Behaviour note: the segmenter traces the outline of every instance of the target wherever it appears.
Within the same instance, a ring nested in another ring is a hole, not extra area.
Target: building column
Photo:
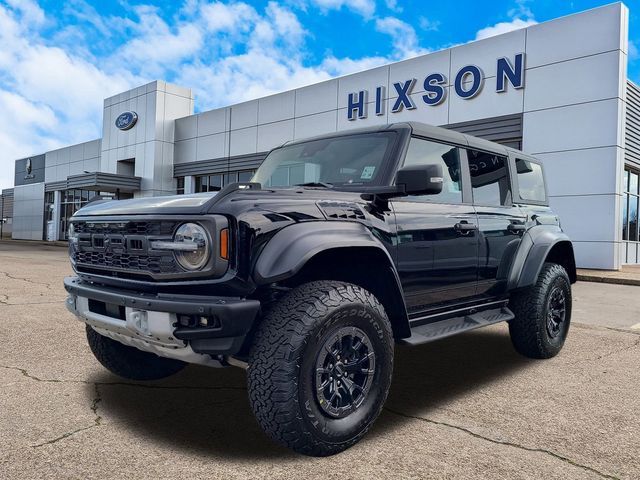
[[[58,190],[59,191],[54,191],[53,216],[52,214],[54,225],[53,231],[54,235],[53,236],[54,240],[59,240],[61,236],[60,228],[61,206],[61,196],[62,192]]]
[[[187,194],[196,193],[195,190],[195,176],[190,175],[184,177],[184,193]]]

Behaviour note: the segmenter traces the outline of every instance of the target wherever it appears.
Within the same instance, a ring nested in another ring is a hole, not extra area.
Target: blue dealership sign
[[[137,113],[132,111],[124,112],[118,116],[115,122],[116,127],[121,130],[128,130],[132,128],[136,123],[138,119]]]
[[[525,63],[525,53],[519,53],[514,56],[513,64],[508,57],[498,58],[496,65],[496,85],[495,92],[499,94],[506,92],[508,83],[515,89],[524,89]],[[465,100],[470,100],[481,92],[485,82],[485,76],[481,68],[475,65],[466,65],[459,69],[454,78],[452,87],[457,96]],[[421,96],[425,104],[432,107],[439,106],[447,97],[447,78],[443,73],[429,73],[424,79],[423,84],[425,94]],[[410,78],[403,81],[394,82],[390,87],[396,96],[391,107],[391,113],[395,113],[405,110],[412,110],[417,108],[416,101],[411,97],[412,91],[417,81],[417,78]],[[347,112],[348,120],[367,119],[367,100],[370,92],[364,90],[354,93],[348,93]],[[378,86],[375,91],[375,115],[384,115],[385,101],[384,94],[385,86]]]

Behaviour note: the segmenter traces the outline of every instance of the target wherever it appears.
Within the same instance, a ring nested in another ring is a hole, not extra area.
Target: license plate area
[[[126,321],[126,314],[125,307],[119,305],[113,304],[91,299],[89,299],[88,302],[89,310],[93,313],[106,316],[124,321]]]

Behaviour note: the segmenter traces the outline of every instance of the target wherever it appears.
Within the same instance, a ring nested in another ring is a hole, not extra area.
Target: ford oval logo
[[[123,113],[118,116],[115,122],[116,127],[121,130],[128,130],[132,128],[136,123],[138,119],[137,113],[132,111],[128,111]]]

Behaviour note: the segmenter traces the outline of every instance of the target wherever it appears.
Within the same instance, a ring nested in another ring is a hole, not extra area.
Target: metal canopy
[[[135,192],[140,190],[141,186],[141,178],[132,176],[99,172],[91,172],[70,176],[64,181],[56,182],[52,182],[45,185],[45,191],[51,191],[75,189],[109,192]]]

